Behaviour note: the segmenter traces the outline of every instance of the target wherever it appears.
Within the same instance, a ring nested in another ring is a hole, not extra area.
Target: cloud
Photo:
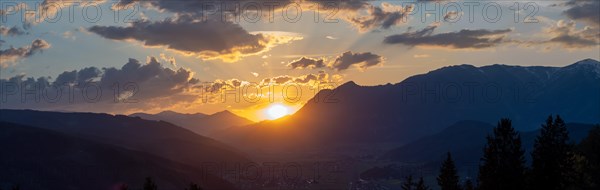
[[[288,66],[293,68],[294,69],[313,68],[322,68],[326,66],[323,59],[317,59],[302,57],[302,58],[295,60],[289,63],[288,62]]]
[[[105,38],[116,40],[133,40],[142,42],[147,46],[161,46],[171,50],[177,51],[187,55],[195,55],[205,60],[218,59],[229,62],[233,62],[238,61],[241,57],[259,54],[269,50],[273,46],[290,42],[301,38],[294,37],[259,34],[253,34],[249,33],[240,26],[231,22],[210,19],[203,21],[199,21],[190,17],[179,17],[176,19],[166,19],[162,21],[155,22],[145,21],[137,21],[126,27],[108,26],[92,26],[88,30]]]
[[[385,2],[381,4],[381,7],[374,6],[368,5],[370,6],[365,5],[367,14],[365,15],[360,15],[359,11],[355,10],[345,11],[352,16],[347,16],[346,20],[356,27],[362,32],[370,30],[379,28],[384,29],[388,29],[392,26],[402,23],[402,22],[413,9],[414,7],[411,5],[405,7],[393,5]]]
[[[512,31],[511,29],[495,30],[488,30],[484,29],[474,30],[464,29],[457,32],[453,32],[433,34],[434,30],[439,26],[435,25],[431,25],[421,30],[388,36],[384,38],[384,43],[389,44],[401,44],[413,47],[414,46],[425,46],[442,47],[456,49],[464,49],[469,48],[478,49],[492,47],[505,42],[503,40],[506,34]]]
[[[385,2],[379,6],[373,6],[370,0],[332,1],[310,0],[299,1],[285,0],[266,2],[247,0],[213,1],[181,1],[159,0],[150,1],[136,0],[121,0],[113,5],[114,9],[122,9],[137,3],[146,7],[151,7],[160,11],[164,11],[174,13],[179,16],[183,15],[192,16],[196,18],[203,18],[209,16],[228,17],[224,15],[233,16],[238,16],[246,12],[251,11],[262,14],[264,19],[270,17],[271,11],[280,12],[289,6],[300,7],[302,11],[312,11],[335,10],[335,14],[330,15],[327,19],[342,19],[347,21],[356,27],[362,32],[378,28],[387,29],[397,24],[406,17],[409,12],[413,10],[413,4],[404,8]]]
[[[5,4],[1,7],[5,9],[0,9],[0,17],[4,17],[10,15],[19,13],[20,11],[27,10],[28,7],[26,3],[24,2],[17,3],[15,2],[2,2]]]
[[[293,61],[287,64],[287,66],[293,69],[311,69],[326,68],[333,69],[337,71],[342,71],[347,69],[354,64],[359,70],[363,71],[368,68],[377,65],[381,64],[385,61],[383,57],[370,52],[356,53],[349,51],[341,54],[331,61],[326,61],[325,58],[311,58],[303,57],[299,59]]]
[[[359,53],[355,53],[348,51],[339,56],[331,63],[330,67],[338,71],[347,70],[350,66],[354,65],[361,70],[364,70],[370,67],[377,65],[382,64],[384,61],[383,57],[369,52]]]
[[[200,16],[204,16],[208,14],[224,14],[228,13],[235,14],[240,14],[241,8],[238,7],[243,7],[247,10],[254,10],[257,8],[262,11],[266,11],[269,9],[273,9],[277,10],[293,2],[290,0],[282,0],[266,2],[268,6],[259,1],[249,0],[239,0],[217,1],[207,1],[185,0],[181,1],[163,0],[155,0],[151,1],[139,0],[120,0],[111,7],[114,9],[123,9],[137,3],[145,7],[150,7],[162,11],[166,11],[183,15],[181,14]]]
[[[159,56],[162,61],[170,63],[172,66],[177,67],[177,63],[175,58],[173,56],[169,57],[168,57],[163,53],[162,52]]]
[[[600,43],[600,30],[587,26],[581,29],[577,29],[575,21],[569,21],[559,20],[555,25],[545,29],[544,33],[551,36],[550,40],[539,42],[536,43],[545,44],[556,44],[560,45],[565,48],[582,48],[597,47]],[[534,44],[537,42],[533,42]]]
[[[427,54],[416,54],[412,56],[415,58],[428,58],[432,56],[428,54]]]
[[[454,11],[448,11],[444,16],[444,18],[443,16],[444,21],[449,22],[455,22],[459,21],[462,15],[462,12]]]
[[[122,112],[127,109],[134,108],[145,109],[166,106],[170,103],[185,102],[191,102],[197,98],[198,94],[188,94],[194,85],[198,83],[198,79],[194,78],[192,71],[182,68],[175,70],[163,67],[153,56],[147,63],[141,63],[135,59],[131,59],[120,68],[111,67],[107,68],[88,67],[78,70],[66,71],[58,75],[54,81],[49,80],[53,77],[27,78],[23,75],[19,75],[6,79],[0,79],[0,83],[6,86],[13,86],[12,91],[7,93],[7,99],[2,108],[19,109],[28,109],[32,108],[46,110],[77,110],[81,111]],[[35,95],[32,94],[24,98],[17,92],[25,90],[22,88],[35,89]],[[38,101],[34,101],[33,96],[37,97]]]
[[[318,83],[323,83],[332,82],[332,81],[329,74],[328,74],[323,71],[321,71],[317,74],[311,74],[303,75],[295,77],[287,75],[275,76],[277,77],[264,78],[260,83],[261,86],[278,85],[288,84],[292,83],[298,85],[312,85]]]
[[[564,14],[570,18],[576,20],[580,20],[586,22],[595,26],[596,27],[600,27],[600,1],[594,0],[571,0],[564,5],[571,7],[564,11]]]
[[[14,26],[10,28],[4,26],[0,26],[0,36],[16,36],[25,35],[26,33],[26,32],[20,29],[15,26]]]
[[[72,31],[66,31],[62,33],[63,38],[73,40],[77,39],[76,38],[76,37],[73,33]]]
[[[79,70],[67,71],[65,71],[58,75],[54,82],[55,85],[72,84],[84,84],[90,82],[91,82],[101,76],[101,70],[95,67],[90,67]]]
[[[31,56],[35,54],[36,53],[43,51],[42,50],[50,48],[51,46],[49,43],[41,39],[36,39],[30,44],[32,45],[17,48],[11,47],[7,49],[3,50],[0,50],[0,66],[4,68],[4,67],[8,67],[9,63],[13,63],[17,61]]]
[[[145,64],[140,63],[137,59],[129,59],[129,61],[119,69],[115,68],[103,68],[103,75],[101,76],[100,83],[108,88],[115,83],[123,84],[128,83],[134,83],[140,86],[140,88],[144,88],[142,93],[137,96],[143,99],[169,96],[173,94],[177,94],[183,92],[187,88],[199,81],[193,78],[194,73],[192,71],[182,68],[175,70],[164,67],[158,62],[156,58],[151,57],[149,61]]]

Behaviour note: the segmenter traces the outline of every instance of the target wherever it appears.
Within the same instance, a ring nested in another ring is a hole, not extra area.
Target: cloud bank
[[[455,49],[464,49],[468,48],[475,49],[487,48],[496,46],[505,42],[504,38],[506,34],[512,31],[511,29],[495,30],[490,30],[482,29],[474,30],[464,29],[457,32],[452,32],[433,34],[435,29],[439,26],[435,25],[431,25],[421,30],[388,36],[384,40],[384,44],[401,44],[412,47],[417,46],[424,46],[441,47]]]

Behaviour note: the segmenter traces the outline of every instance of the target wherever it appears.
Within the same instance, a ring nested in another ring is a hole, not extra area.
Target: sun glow
[[[289,114],[290,114],[289,111],[288,107],[285,106],[281,104],[273,104],[266,109],[266,113],[270,120],[271,118],[272,120],[280,118]]]

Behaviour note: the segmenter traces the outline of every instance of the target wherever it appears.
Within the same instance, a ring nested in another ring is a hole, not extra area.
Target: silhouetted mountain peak
[[[577,62],[571,65],[592,65],[599,66],[600,64],[600,62],[596,60],[589,58],[585,59],[584,59]]]
[[[596,61],[598,60],[590,59],[583,59],[585,60],[581,60],[565,67],[563,68],[576,68],[583,69],[596,68],[600,68],[600,62]]]
[[[349,81],[339,86],[338,88],[348,88],[361,87],[354,82],[354,81]]]
[[[223,117],[227,117],[236,118],[241,117],[237,115],[228,110],[224,110],[224,111],[217,112],[210,115],[210,116]]]
[[[196,117],[203,117],[207,116],[207,114],[201,113],[181,113],[169,110],[165,110],[167,111],[163,111],[156,114],[155,115],[172,116],[179,116]]]
[[[600,78],[600,64],[597,60],[591,59],[585,59],[580,61],[579,61],[570,65],[566,66],[562,68],[557,72],[561,74],[558,76],[565,76],[563,75],[572,76],[578,76],[585,75]]]

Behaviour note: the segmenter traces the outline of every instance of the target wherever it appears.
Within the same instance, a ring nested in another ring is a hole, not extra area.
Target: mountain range
[[[226,110],[209,115],[201,113],[187,114],[170,111],[166,111],[160,112],[156,114],[138,113],[132,114],[128,116],[135,117],[139,117],[146,120],[165,121],[171,123],[189,130],[201,135],[205,135],[210,137],[212,133],[229,128],[235,126],[242,126],[250,124],[254,122],[242,117],[238,116],[234,114]]]
[[[70,190],[78,190],[82,189],[95,190],[117,189],[120,185],[127,184],[130,188],[141,187],[146,177],[152,177],[160,189],[184,189],[191,183],[201,184],[202,187],[209,189],[236,189],[232,184],[220,178],[189,166],[146,153],[127,149],[112,145],[100,143],[46,129],[3,122],[0,122],[0,149],[3,153],[0,157],[0,188],[6,188],[16,185],[23,189]]]
[[[391,150],[383,155],[380,159],[387,159],[400,162],[411,163],[423,162],[424,163],[430,162],[437,166],[445,157],[447,152],[451,152],[454,159],[458,166],[471,165],[477,165],[483,154],[483,148],[486,142],[486,136],[491,134],[495,126],[487,123],[476,121],[460,121],[433,135],[424,137],[397,148]],[[578,143],[587,136],[589,132],[594,126],[590,124],[570,123],[566,124],[571,143]],[[533,148],[535,138],[539,135],[540,130],[520,132],[520,136],[522,140],[522,146],[525,151],[526,159],[530,160],[530,154]],[[540,119],[540,126],[544,122]]]
[[[348,143],[373,143],[390,142],[404,144],[441,131],[448,126],[463,120],[473,120],[488,123],[494,123],[504,117],[512,119],[514,128],[523,131],[531,131],[539,128],[541,121],[551,114],[559,114],[569,122],[578,123],[600,123],[600,62],[590,59],[586,59],[564,67],[558,67],[494,65],[478,67],[467,65],[460,65],[441,68],[424,74],[412,76],[399,83],[376,86],[360,86],[353,82],[348,82],[332,90],[322,90],[293,115],[271,121],[265,121],[242,127],[234,127],[219,134],[221,138],[239,147],[247,146],[285,150],[292,148],[323,148],[329,145]]]
[[[244,154],[229,146],[212,139],[193,133],[193,132],[164,121],[153,121],[121,115],[114,115],[94,113],[76,113],[54,112],[27,110],[0,110],[0,121],[52,130],[69,135],[86,139],[101,143],[113,145],[129,149],[148,153],[182,163],[185,163],[197,167],[201,167],[208,162],[245,162],[250,161]]]
[[[251,152],[258,149],[278,151],[284,153],[300,150],[320,150],[336,152],[342,147],[357,149],[359,144],[374,150],[381,144],[393,144],[393,149],[379,155],[382,161],[438,163],[446,151],[451,151],[458,163],[477,163],[486,137],[500,118],[511,118],[515,128],[520,131],[524,146],[528,152],[541,125],[550,114],[558,114],[566,121],[572,139],[575,143],[583,138],[594,123],[600,123],[600,62],[587,59],[564,67],[555,67],[494,65],[478,67],[467,65],[450,66],[410,77],[398,83],[375,86],[361,86],[351,81],[332,89],[321,91],[294,114],[277,119],[254,123],[227,111],[211,114],[184,114],[168,111],[155,114],[136,113],[129,116],[97,113],[80,113],[0,109],[0,147],[3,154],[0,158],[0,187],[10,186],[6,182],[21,183],[32,189],[55,187],[63,189],[102,189],[107,185],[123,183],[139,185],[145,176],[155,177],[158,184],[167,189],[178,189],[190,182],[197,182],[209,189],[232,189],[231,184],[215,175],[202,176],[202,169],[209,163],[247,163],[253,161],[239,149]],[[318,152],[311,152],[321,158],[326,157]]]

